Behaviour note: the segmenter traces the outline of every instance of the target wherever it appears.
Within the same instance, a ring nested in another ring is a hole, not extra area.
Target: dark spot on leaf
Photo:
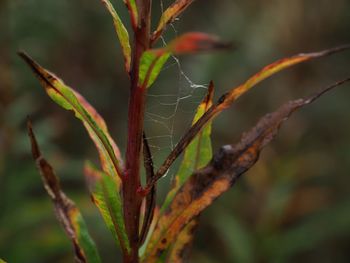
[[[224,94],[219,98],[218,103],[219,104],[223,104],[221,103],[225,102],[226,99],[229,94],[230,93],[226,93]]]

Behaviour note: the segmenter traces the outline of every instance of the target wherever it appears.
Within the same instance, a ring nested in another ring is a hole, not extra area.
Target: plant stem
[[[124,213],[126,228],[129,238],[131,249],[131,255],[132,260],[128,262],[139,262],[136,259],[138,253],[139,239],[139,223],[140,207],[142,199],[137,190],[140,186],[140,154],[142,145],[141,142],[143,126],[143,118],[145,95],[143,90],[137,88],[133,90],[132,89],[129,104],[129,113],[128,118],[129,122],[128,133],[128,140],[126,158],[126,167],[123,191]]]
[[[140,243],[139,236],[140,207],[142,201],[142,197],[137,191],[140,187],[140,167],[144,116],[146,88],[139,84],[139,75],[140,60],[143,52],[149,48],[150,42],[150,14],[151,0],[137,1],[139,13],[139,19],[138,26],[135,30],[134,35],[134,43],[132,68],[130,77],[131,79],[131,85],[129,101],[128,116],[128,131],[125,174],[123,182],[123,203],[125,224],[130,243],[131,251],[129,255],[124,255],[124,262],[131,263],[139,263],[138,251]]]

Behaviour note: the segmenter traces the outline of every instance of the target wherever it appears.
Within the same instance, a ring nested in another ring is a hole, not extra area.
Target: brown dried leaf
[[[88,232],[84,221],[78,209],[72,201],[62,192],[59,181],[54,172],[51,166],[42,156],[34,134],[32,128],[31,122],[28,119],[27,127],[32,149],[32,154],[43,179],[44,186],[54,205],[56,216],[62,225],[74,248],[76,262],[82,263],[89,262],[101,262],[95,245]]]
[[[291,114],[302,107],[311,103],[328,91],[350,80],[350,77],[348,79],[338,82],[315,94],[305,99],[298,99],[287,103],[282,106],[276,111],[266,115],[261,119],[253,129],[243,135],[239,143],[235,145],[227,145],[222,147],[214,156],[210,163],[204,168],[198,171],[187,181],[176,195],[169,208],[160,219],[149,243],[145,255],[144,262],[156,262],[157,257],[167,250],[177,237],[179,232],[190,222],[195,218],[217,198],[235,184],[237,180],[241,175],[252,167],[258,159],[260,152],[276,135],[282,123],[287,120]]]
[[[194,124],[190,128],[183,136],[169,155],[160,167],[151,183],[147,186],[148,188],[163,176],[176,159],[181,154],[207,123],[214,119],[217,116],[224,110],[231,106],[238,98],[254,87],[259,83],[264,80],[280,71],[300,63],[314,59],[326,56],[350,49],[350,44],[318,52],[306,53],[302,53],[291,57],[278,60],[266,66],[242,84],[232,89],[221,97],[216,104],[212,105],[200,119]]]

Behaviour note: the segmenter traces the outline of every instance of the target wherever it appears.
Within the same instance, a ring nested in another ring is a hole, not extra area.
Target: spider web
[[[147,139],[152,152],[154,162],[155,170],[157,170],[166,157],[175,146],[181,136],[184,134],[191,124],[196,108],[202,99],[208,87],[208,83],[197,83],[191,80],[189,76],[190,72],[184,69],[180,58],[172,55],[168,62],[163,68],[158,81],[150,89],[147,96],[147,105],[145,115],[145,126],[147,133]],[[167,27],[175,36],[179,36],[174,22]],[[167,45],[167,40],[161,36],[162,46]],[[164,8],[163,1],[160,1],[160,7],[163,14]],[[164,177],[170,174],[173,178],[173,172],[171,168]],[[180,21],[177,18],[175,22]]]

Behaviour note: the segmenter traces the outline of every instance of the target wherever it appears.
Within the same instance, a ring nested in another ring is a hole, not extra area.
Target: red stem
[[[128,133],[128,140],[126,156],[126,167],[123,191],[124,213],[126,228],[128,234],[131,247],[131,260],[128,262],[138,262],[135,257],[138,257],[139,231],[139,227],[140,207],[142,199],[138,193],[137,195],[137,190],[140,186],[140,154],[142,145],[141,142],[143,127],[144,102],[145,100],[144,91],[137,87],[136,89],[132,90],[129,103],[129,113],[128,118],[129,122]]]
[[[124,263],[139,263],[138,253],[140,242],[139,230],[140,212],[140,208],[142,200],[142,195],[138,194],[138,190],[141,186],[140,181],[140,167],[144,116],[146,88],[139,84],[139,75],[140,60],[142,55],[145,50],[149,49],[150,45],[150,14],[151,0],[137,1],[139,13],[139,26],[134,32],[134,43],[132,68],[131,73],[131,85],[129,101],[128,116],[128,132],[126,158],[125,175],[123,181],[123,206],[126,229],[129,239],[131,250],[130,255],[124,255]]]

